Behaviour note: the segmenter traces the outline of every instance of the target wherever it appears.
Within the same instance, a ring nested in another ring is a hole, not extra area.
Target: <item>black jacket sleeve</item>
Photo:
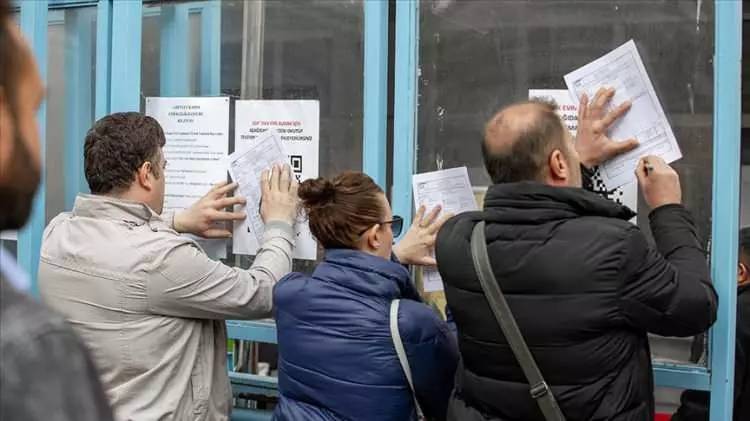
[[[688,211],[682,205],[668,205],[654,210],[649,217],[658,251],[648,244],[645,237],[637,227],[632,227],[627,234],[622,272],[623,276],[620,298],[621,313],[625,320],[635,328],[666,336],[690,336],[704,331],[715,322],[717,306],[717,296],[711,282],[705,254],[699,243],[695,226]]]

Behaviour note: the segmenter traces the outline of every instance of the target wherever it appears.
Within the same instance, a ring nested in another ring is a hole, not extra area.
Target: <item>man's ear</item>
[[[750,283],[750,272],[747,267],[744,263],[740,262],[738,265],[738,270],[737,277],[739,286],[740,285],[744,285]]]
[[[549,168],[549,175],[553,181],[562,181],[570,179],[570,170],[569,165],[567,159],[563,153],[559,149],[555,149],[549,156],[548,162]]]
[[[143,188],[150,191],[153,187],[153,180],[152,182],[153,172],[152,163],[146,160],[138,169],[136,175],[136,182]]]

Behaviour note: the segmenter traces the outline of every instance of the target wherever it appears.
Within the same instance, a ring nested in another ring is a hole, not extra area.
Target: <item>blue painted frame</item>
[[[110,109],[111,87],[111,75],[112,13],[112,4],[110,0],[98,1],[97,8],[96,61],[95,90],[95,121],[108,114]]]
[[[140,111],[141,77],[141,53],[143,8],[141,0],[103,0],[112,2],[111,51],[117,54],[110,54],[111,59],[110,112]]]
[[[712,276],[719,298],[718,319],[711,332],[711,352],[710,356],[711,386],[710,420],[716,421],[732,419],[734,398],[733,392],[734,384],[736,305],[737,292],[736,273],[738,255],[740,156],[741,128],[741,86],[742,34],[742,2],[715,0],[715,11],[714,118],[714,135],[712,223]]]
[[[217,96],[221,94],[221,4],[219,0],[207,1],[200,9],[201,17],[201,53],[200,96]]]
[[[654,363],[654,371],[656,385],[711,391],[711,421],[731,419],[732,401],[736,306],[736,284],[737,234],[739,227],[739,175],[741,66],[742,2],[715,0],[715,37],[716,59],[715,64],[714,133],[713,216],[712,221],[713,243],[712,276],[721,301],[717,321],[713,328],[709,368],[680,364]],[[411,177],[415,169],[417,133],[417,96],[419,28],[419,5],[417,0],[403,0],[396,3],[396,56],[394,130],[393,203],[394,212],[403,215],[412,215]]]
[[[29,220],[25,227],[18,232],[17,255],[19,266],[29,274],[31,281],[30,293],[38,295],[38,279],[37,275],[42,235],[46,222],[45,216],[46,202],[45,164],[46,160],[46,101],[44,101],[37,114],[41,152],[42,174],[40,185],[35,197],[32,212]],[[48,42],[48,4],[46,0],[26,1],[20,3],[20,27],[31,47],[37,63],[42,81],[47,82]]]
[[[388,57],[388,40],[389,6],[387,1],[375,0],[365,0],[364,9],[365,18],[364,29],[364,85],[363,89],[364,105],[363,155],[362,159],[363,171],[369,175],[382,189],[387,190],[387,143]]]
[[[394,213],[403,216],[406,227],[411,225],[413,205],[411,180],[416,168],[417,111],[419,51],[419,0],[402,0],[396,2],[395,69],[394,94],[393,173],[392,205]]]
[[[189,40],[189,16],[190,12],[189,5],[185,3],[179,3],[169,7],[161,7],[160,21],[161,25],[160,44],[160,95],[169,97],[188,96],[190,91],[190,80],[189,75],[190,67],[189,52],[190,48],[184,44]]]
[[[93,55],[95,30],[94,25],[95,9],[89,11],[81,8],[81,12],[65,15],[65,65],[66,85],[65,92],[75,92],[75,95],[65,95],[65,124],[64,172],[65,206],[66,210],[71,210],[76,196],[79,192],[88,192],[88,186],[85,178],[82,158],[85,134],[91,125],[91,120],[93,113],[92,95],[96,87],[91,78],[91,70],[93,66]]]

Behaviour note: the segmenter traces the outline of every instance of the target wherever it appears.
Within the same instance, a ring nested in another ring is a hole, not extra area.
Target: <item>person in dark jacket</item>
[[[301,183],[299,194],[309,218],[311,231],[325,249],[325,256],[312,275],[296,273],[281,279],[274,289],[274,309],[278,332],[279,360],[279,401],[273,418],[277,420],[317,420],[398,421],[414,419],[415,407],[413,395],[397,356],[390,333],[389,313],[392,300],[400,299],[397,323],[411,370],[419,404],[428,419],[444,420],[458,357],[455,339],[442,319],[421,301],[407,270],[401,263],[434,264],[431,254],[436,233],[445,219],[437,219],[438,208],[426,217],[424,209],[420,210],[414,224],[401,242],[391,251],[393,239],[400,233],[402,220],[393,215],[383,191],[364,173],[346,172],[330,180],[321,178]]]
[[[739,257],[737,277],[738,283],[738,289],[736,323],[734,404],[733,421],[745,421],[750,420],[750,227],[744,227],[739,234]],[[686,390],[681,397],[681,404],[677,412],[673,415],[672,421],[709,421],[709,409],[710,395],[707,391]]]
[[[488,306],[472,264],[470,239],[473,227],[480,220],[486,221],[487,247],[494,273],[531,351],[567,420],[652,420],[654,415],[653,379],[647,332],[673,336],[690,336],[706,330],[715,321],[717,297],[710,280],[706,259],[690,213],[682,206],[678,175],[661,158],[651,156],[640,159],[636,172],[647,204],[651,207],[650,222],[656,245],[652,246],[638,227],[628,222],[634,212],[582,188],[581,164],[590,167],[633,148],[634,141],[616,143],[605,135],[608,127],[627,111],[629,103],[605,112],[615,90],[601,89],[590,104],[584,97],[580,106],[578,139],[574,142],[555,113],[555,106],[535,101],[509,106],[495,115],[486,126],[483,147],[486,167],[494,184],[487,191],[483,211],[461,214],[449,220],[439,232],[436,248],[438,266],[444,282],[448,306],[457,325],[461,362],[448,412],[449,420],[544,420],[543,415],[530,395],[529,385]]]

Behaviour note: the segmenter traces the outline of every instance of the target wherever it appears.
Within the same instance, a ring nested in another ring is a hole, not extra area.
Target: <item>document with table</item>
[[[615,107],[628,100],[632,102],[632,108],[617,122],[610,129],[610,137],[617,140],[637,139],[640,145],[637,149],[606,162],[601,168],[601,175],[609,189],[614,189],[635,179],[634,171],[640,158],[647,155],[658,155],[669,163],[682,158],[681,151],[633,40],[631,40],[620,47],[563,77],[572,96],[577,102],[585,93],[591,101],[600,87],[615,88],[615,95],[610,104]]]
[[[428,213],[438,205],[442,206],[442,212],[456,214],[468,211],[474,211],[478,209],[466,167],[460,167],[451,169],[418,174],[414,174],[412,181],[415,207],[425,206]],[[442,280],[437,269],[427,269],[423,270],[424,292],[431,292],[444,290]]]
[[[246,198],[247,219],[236,224],[233,236],[235,243],[235,254],[254,254],[262,242],[265,226],[262,220],[259,210],[261,199],[261,190],[260,179],[263,172],[277,164],[282,165],[286,164],[288,159],[277,132],[273,130],[269,130],[260,136],[247,146],[236,151],[228,157],[230,174],[233,181],[239,184],[238,193]]]

